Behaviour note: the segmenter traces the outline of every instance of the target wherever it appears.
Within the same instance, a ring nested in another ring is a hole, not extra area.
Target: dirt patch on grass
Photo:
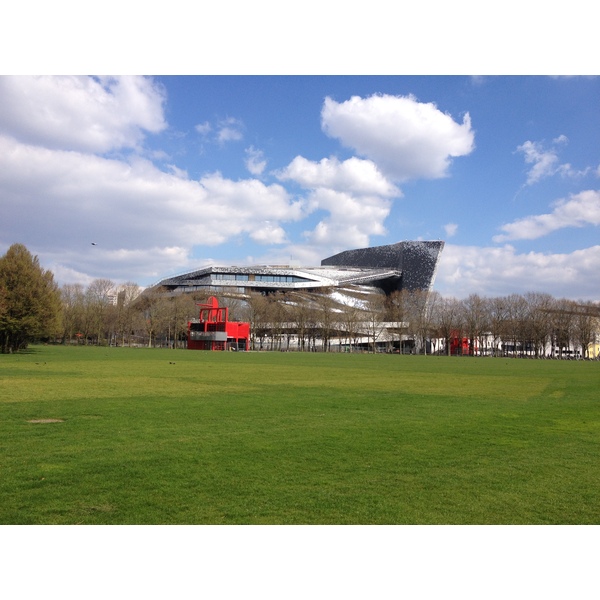
[[[36,424],[45,423],[55,423],[64,422],[64,420],[62,419],[33,419],[26,422]]]

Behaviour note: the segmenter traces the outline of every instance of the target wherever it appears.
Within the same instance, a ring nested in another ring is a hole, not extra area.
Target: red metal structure
[[[188,349],[203,350],[216,350],[220,351],[229,350],[245,350],[249,347],[250,325],[246,322],[229,322],[228,317],[228,307],[218,307],[217,297],[211,296],[206,304],[198,304],[200,308],[199,319],[188,322]]]
[[[451,350],[450,354],[458,356],[458,355],[467,356],[477,353],[478,349],[477,340],[474,340],[472,346],[470,338],[466,337],[460,337],[459,331],[455,330],[451,332],[450,345]]]

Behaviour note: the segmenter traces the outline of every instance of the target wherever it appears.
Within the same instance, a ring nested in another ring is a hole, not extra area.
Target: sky
[[[24,243],[60,283],[88,283],[97,277],[148,286],[165,277],[210,265],[286,264],[311,267],[338,251],[409,240],[445,240],[434,287],[441,295],[462,298],[474,293],[488,297],[537,291],[579,300],[600,300],[600,78],[587,76],[281,75],[53,76],[0,76],[0,253],[14,243]]]

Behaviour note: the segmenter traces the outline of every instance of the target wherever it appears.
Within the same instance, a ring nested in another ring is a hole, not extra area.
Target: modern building
[[[404,241],[389,245],[345,251],[322,260],[319,267],[296,267],[288,265],[269,265],[238,267],[234,266],[211,266],[187,273],[164,279],[157,284],[173,293],[191,293],[248,295],[252,292],[269,293],[291,291],[303,291],[316,292],[329,289],[365,286],[376,288],[388,294],[397,290],[429,290],[433,284],[440,254],[444,246],[444,241]]]

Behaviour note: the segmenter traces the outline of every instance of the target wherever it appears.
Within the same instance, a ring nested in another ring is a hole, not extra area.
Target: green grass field
[[[600,363],[592,362],[338,354],[254,353],[209,353],[200,351],[38,346],[23,354],[0,356],[0,524],[600,524]]]

